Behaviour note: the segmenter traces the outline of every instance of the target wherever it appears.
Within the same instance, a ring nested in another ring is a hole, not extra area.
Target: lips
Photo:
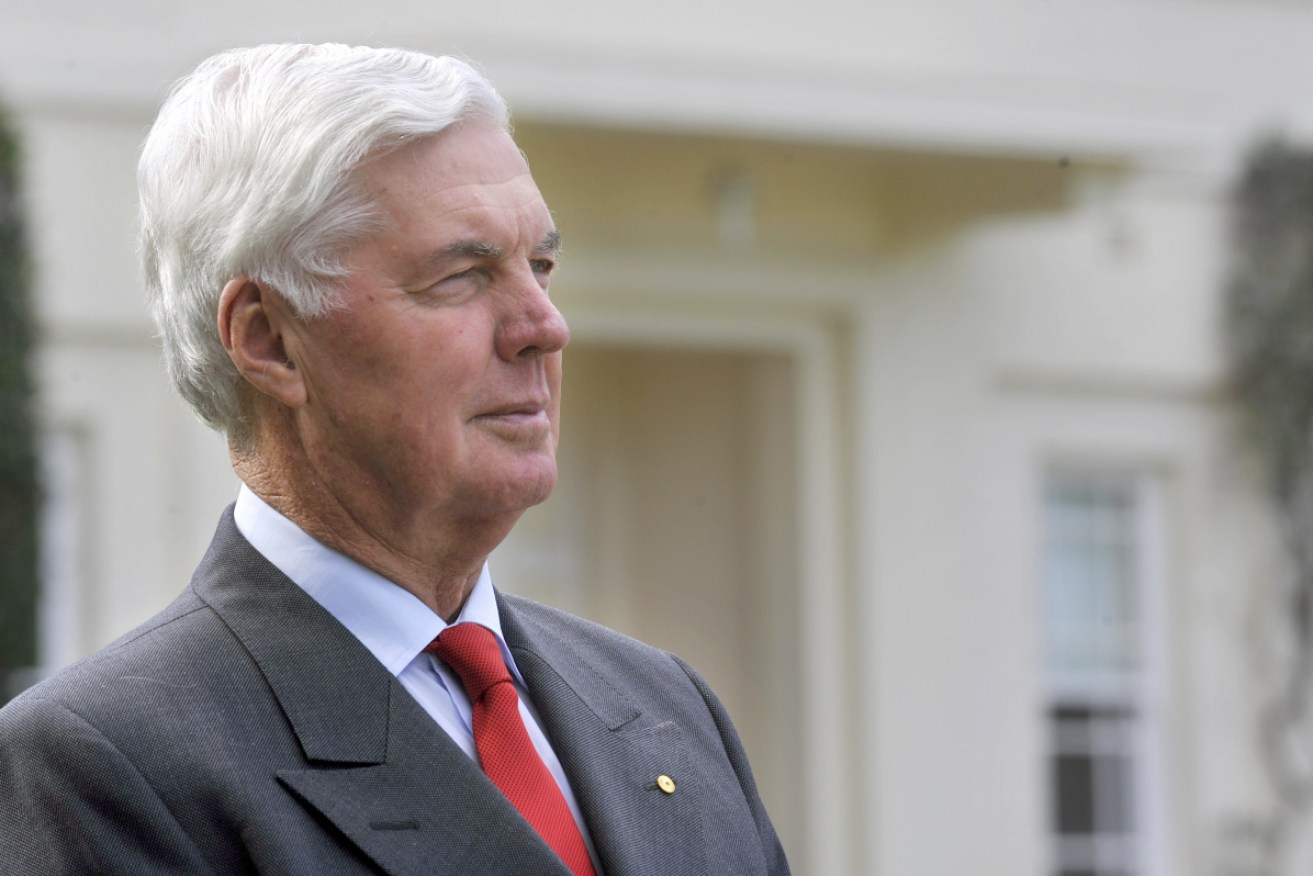
[[[492,406],[471,419],[471,423],[489,430],[505,439],[517,442],[538,442],[552,429],[548,397],[536,396]]]
[[[521,402],[516,402],[496,407],[476,415],[476,419],[493,418],[505,418],[532,417],[546,412],[548,404],[544,401],[530,400]]]

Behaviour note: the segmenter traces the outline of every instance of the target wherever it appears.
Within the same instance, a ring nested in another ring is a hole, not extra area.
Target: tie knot
[[[425,648],[426,652],[434,654],[459,675],[471,701],[480,700],[489,688],[501,682],[511,682],[511,677],[504,661],[496,636],[486,628],[476,623],[461,623],[447,628]]]

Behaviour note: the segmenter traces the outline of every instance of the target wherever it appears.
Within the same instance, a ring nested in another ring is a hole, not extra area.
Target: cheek
[[[333,405],[362,418],[381,431],[394,430],[399,440],[414,447],[418,443],[430,444],[459,426],[462,417],[474,411],[488,370],[491,345],[483,326],[466,319],[441,319],[433,312],[421,312],[382,322],[357,319],[327,319],[316,366],[323,391],[338,394],[343,404]],[[559,361],[552,377],[554,387],[559,381]]]
[[[386,385],[376,387],[377,402],[391,406],[384,414],[385,420],[405,432],[413,440],[430,444],[447,442],[478,409],[484,372],[476,364],[452,355],[452,349],[415,351],[393,371]]]
[[[559,353],[549,359],[546,365],[546,374],[552,396],[553,406],[559,410],[562,390],[563,364]]]
[[[350,392],[355,386],[365,383],[373,376],[382,372],[386,365],[387,346],[374,337],[367,326],[342,314],[332,314],[314,323],[316,330],[305,345],[307,376],[324,387]]]

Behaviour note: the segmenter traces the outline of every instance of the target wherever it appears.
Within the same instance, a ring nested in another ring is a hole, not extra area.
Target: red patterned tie
[[[596,876],[587,848],[561,790],[534,747],[519,713],[518,697],[494,633],[476,623],[462,623],[447,628],[424,650],[438,657],[459,675],[472,704],[474,741],[483,771],[577,876]]]

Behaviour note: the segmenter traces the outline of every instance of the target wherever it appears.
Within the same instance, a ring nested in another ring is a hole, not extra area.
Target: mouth
[[[476,415],[475,419],[488,418],[492,419],[499,418],[535,417],[539,415],[546,415],[547,403],[535,400],[516,402],[493,408]]]
[[[526,433],[534,433],[550,427],[550,420],[546,403],[534,400],[514,403],[496,407],[483,412],[472,418],[471,422],[489,426],[500,431],[506,431],[522,435]]]

